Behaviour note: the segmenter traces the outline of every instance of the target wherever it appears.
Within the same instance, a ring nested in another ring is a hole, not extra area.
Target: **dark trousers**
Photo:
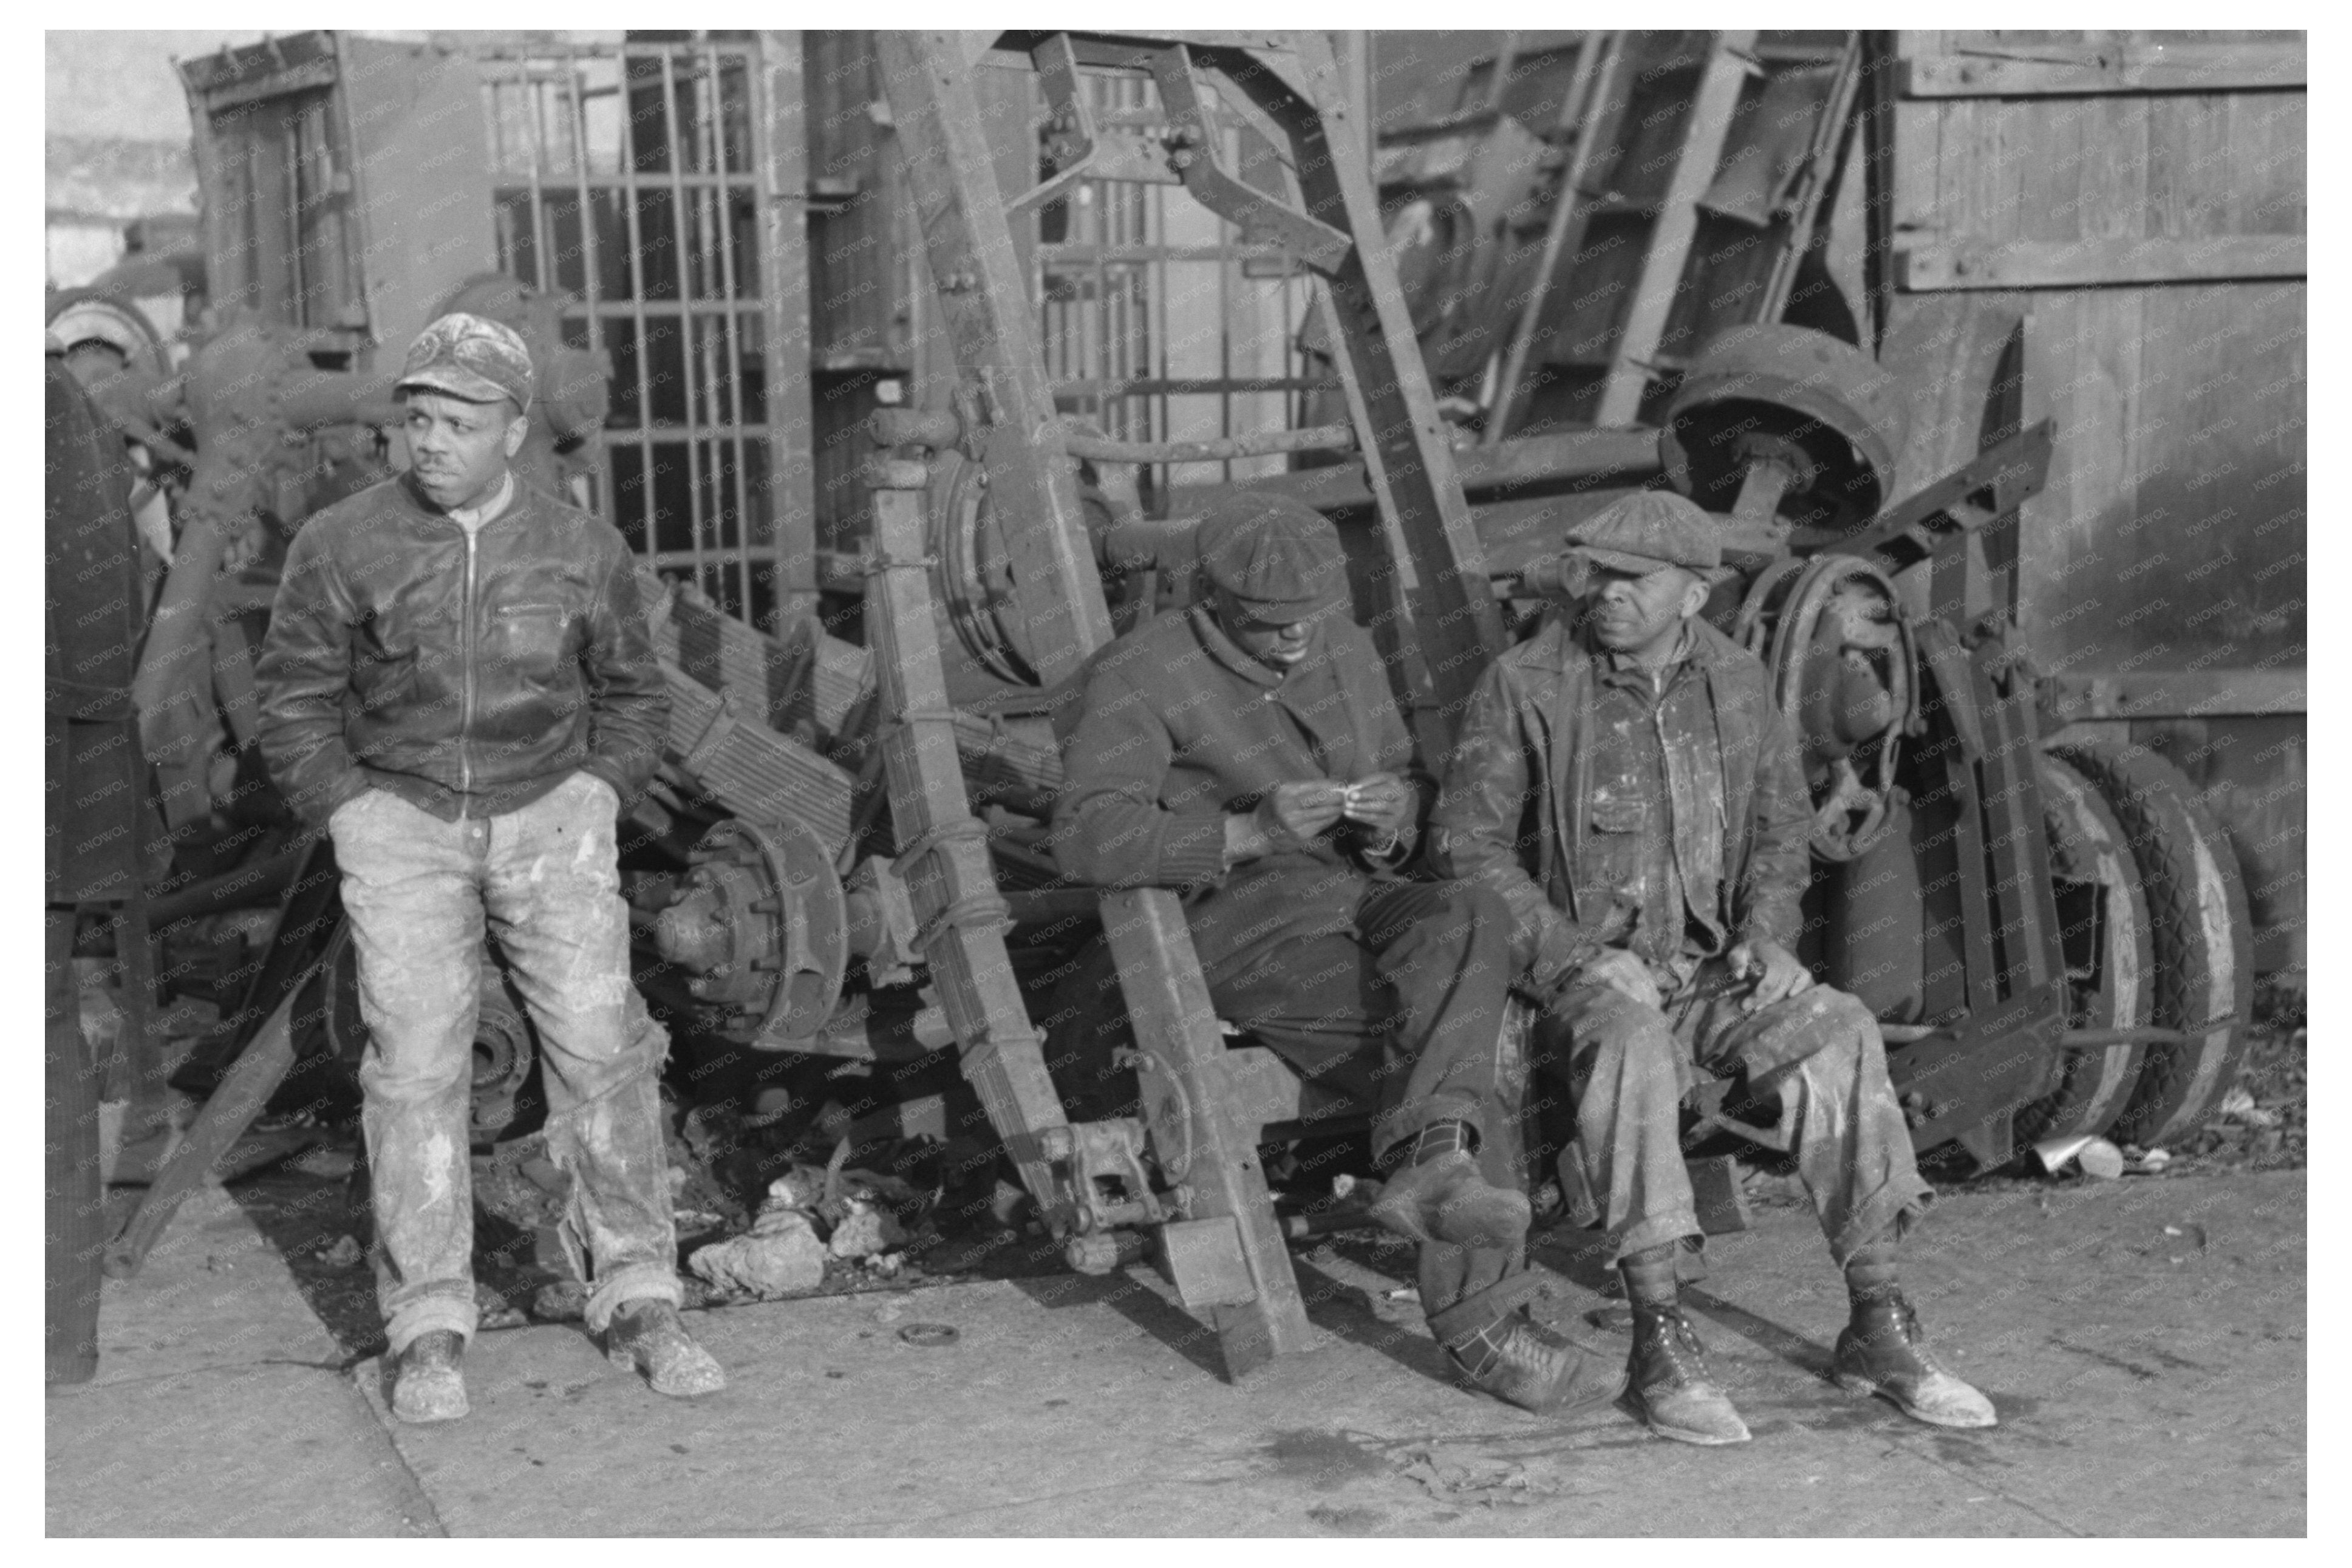
[[[45,971],[45,1099],[46,1382],[81,1383],[95,1375],[101,1251],[106,1240],[99,1134],[100,1068],[83,1036],[71,953],[77,910],[71,906],[48,905],[46,915]]]
[[[1216,1014],[1273,1050],[1310,1082],[1374,1114],[1373,1151],[1381,1155],[1433,1122],[1459,1120],[1476,1125],[1489,1145],[1514,1142],[1523,1081],[1511,1070],[1502,1031],[1509,975],[1510,915],[1497,894],[1465,883],[1367,882],[1348,931],[1284,939],[1277,934],[1206,964],[1203,972]],[[1079,957],[1055,994],[1047,1053],[1060,1090],[1081,1120],[1133,1112],[1134,1081],[1112,1058],[1132,1038],[1107,942],[1097,942]]]

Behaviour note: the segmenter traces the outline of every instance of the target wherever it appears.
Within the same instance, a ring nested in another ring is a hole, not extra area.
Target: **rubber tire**
[[[2156,981],[2153,1023],[2161,1027],[2184,1028],[2221,1020],[2187,1043],[2149,1045],[2130,1102],[2110,1130],[2114,1138],[2150,1149],[2197,1130],[2232,1079],[2248,1041],[2254,985],[2249,907],[2242,875],[2225,833],[2180,770],[2145,746],[2096,740],[2052,749],[2095,786],[2122,825],[2143,881],[2148,906]]]
[[[97,1334],[103,1255],[108,1240],[103,1191],[100,1179],[100,1068],[82,1030],[71,952],[76,912],[71,907],[50,906],[47,911],[45,1019],[45,1384],[75,1384],[89,1381],[98,1368]]]
[[[2108,888],[2101,986],[2096,992],[2070,993],[2069,1026],[2106,1029],[2147,1026],[2153,1016],[2153,945],[2146,889],[2122,824],[2097,788],[2074,766],[2053,755],[2041,758],[2043,810],[2054,863],[2063,858],[2095,862],[2095,878]],[[2019,1144],[2105,1132],[2125,1112],[2138,1079],[2147,1047],[2135,1043],[2065,1054],[2053,1091],[2015,1112],[2014,1130]]]

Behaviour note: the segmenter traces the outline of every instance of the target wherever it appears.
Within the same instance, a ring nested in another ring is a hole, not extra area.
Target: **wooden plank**
[[[1651,382],[1645,363],[1656,352],[1680,287],[1699,220],[1697,204],[1715,180],[1738,101],[1750,68],[1741,56],[1754,46],[1756,31],[1725,31],[1717,36],[1696,89],[1686,131],[1654,227],[1638,281],[1615,341],[1611,369],[1604,383],[1593,423],[1604,427],[1633,423]]]
[[[811,266],[803,194],[809,183],[803,33],[762,31],[756,45],[768,121],[758,149],[764,190],[760,193],[766,317],[765,388],[768,402],[770,514],[772,520],[778,625],[788,625],[815,611],[818,601],[814,563],[816,519],[814,468],[814,435],[810,374]]]
[[[1643,427],[1619,429],[1568,429],[1511,438],[1497,446],[1473,447],[1457,454],[1457,473],[1465,495],[1471,498],[1574,480],[1610,478],[1635,483],[1660,471],[1656,431]],[[1240,489],[1283,494],[1326,512],[1372,507],[1375,499],[1362,462],[1350,462],[1228,485],[1171,487],[1169,505],[1171,517],[1199,516],[1211,505]]]
[[[1241,1121],[1212,1005],[1181,905],[1171,892],[1154,889],[1108,894],[1102,900],[1103,923],[1118,964],[1139,1051],[1138,1078],[1145,1115],[1159,1162],[1182,1197],[1182,1215],[1193,1222],[1230,1216],[1255,1300],[1213,1309],[1229,1374],[1237,1378],[1275,1354],[1311,1348],[1313,1338],[1255,1148],[1256,1127]]]
[[[2191,93],[2303,88],[2307,82],[2306,45],[2297,40],[2228,42],[2147,42],[1947,47],[1943,51],[1906,54],[1897,90],[1906,97],[1948,99],[2166,92]]]
[[[2224,669],[2055,676],[2045,680],[2044,689],[2055,717],[2064,721],[2238,717],[2307,714],[2307,671],[2299,668]]]
[[[1582,46],[1573,79],[1563,99],[1562,121],[1572,127],[1574,140],[1560,175],[1536,265],[1505,356],[1502,373],[1480,445],[1498,446],[1523,412],[1522,381],[1537,340],[1549,290],[1564,258],[1572,258],[1581,246],[1589,201],[1583,191],[1598,145],[1612,142],[1626,103],[1629,48],[1622,31],[1596,34]]]
[[[915,907],[923,956],[958,1045],[962,1074],[978,1096],[1051,1231],[1061,1234],[1074,1224],[1072,1194],[1055,1172],[1073,1153],[1065,1111],[1042,1058],[1042,1037],[1031,1022],[1003,940],[1008,912],[996,889],[982,825],[971,814],[956,752],[925,553],[922,464],[890,463],[889,485],[874,488],[874,541],[881,562],[868,582],[867,616],[888,723],[881,732],[892,819],[901,850],[900,870]]]
[[[118,1279],[132,1277],[184,1199],[258,1117],[294,1064],[296,1052],[292,1024],[297,1004],[316,966],[289,989],[195,1119],[184,1141],[169,1157],[104,1259],[105,1273]]]
[[[1292,37],[1301,69],[1317,87],[1282,109],[1297,129],[1288,137],[1304,208],[1339,219],[1353,241],[1333,272],[1323,279],[1334,363],[1346,388],[1375,493],[1385,491],[1384,524],[1409,552],[1418,644],[1444,715],[1459,714],[1486,659],[1504,647],[1501,620],[1486,581],[1484,556],[1399,282],[1385,247],[1383,223],[1360,134],[1337,108],[1343,89],[1326,37],[1303,31]],[[1233,82],[1239,94],[1272,105],[1271,68]],[[1272,68],[1276,56],[1262,50],[1254,63]]]
[[[1898,287],[1906,290],[2057,289],[2120,284],[2147,284],[2305,278],[2306,240],[2303,235],[2224,235],[2195,237],[2168,237],[2063,241],[1914,240],[1898,244],[1896,251]]]

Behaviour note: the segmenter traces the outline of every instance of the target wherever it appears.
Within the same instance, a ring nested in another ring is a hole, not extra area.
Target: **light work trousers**
[[[547,1101],[549,1157],[571,1180],[562,1240],[593,1287],[585,1313],[590,1330],[601,1332],[620,1305],[641,1298],[681,1301],[656,1083],[667,1040],[630,982],[627,910],[619,894],[613,791],[584,772],[522,808],[489,818],[445,821],[383,790],[372,790],[340,807],[330,826],[358,958],[361,1011],[372,1037],[360,1070],[377,1239],[374,1258],[380,1305],[394,1353],[431,1330],[475,1333],[468,1112],[485,921],[490,922],[538,1033]]]
[[[1744,1078],[1748,1102],[1779,1107],[1769,1145],[1791,1153],[1838,1265],[1874,1237],[1907,1232],[1933,1198],[1917,1173],[1906,1123],[1888,1078],[1882,1036],[1869,1010],[1846,993],[1820,985],[1748,1014],[1740,1009],[1750,990],[1719,961],[1709,961],[1653,1008],[1599,984],[1575,984],[1553,999],[1538,1023],[1531,1055],[1544,1093],[1565,1093],[1574,1109],[1584,1175],[1602,1211],[1612,1261],[1701,1232],[1678,1136],[1680,1101],[1706,1075]]]

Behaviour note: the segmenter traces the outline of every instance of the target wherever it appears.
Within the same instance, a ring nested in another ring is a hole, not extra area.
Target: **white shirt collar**
[[[510,469],[501,477],[499,486],[486,500],[472,508],[452,509],[447,515],[470,532],[503,512],[512,499],[514,485]]]

